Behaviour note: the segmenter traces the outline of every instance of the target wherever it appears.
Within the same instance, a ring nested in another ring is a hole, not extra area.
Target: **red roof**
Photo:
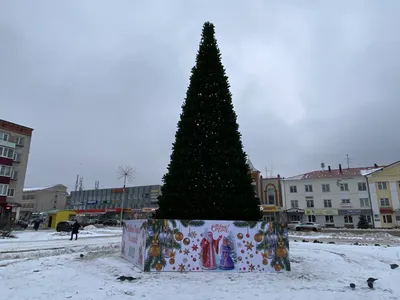
[[[353,177],[360,176],[364,176],[363,172],[369,171],[373,171],[381,168],[385,166],[383,166],[375,167],[377,166],[374,166],[370,167],[348,168],[342,168],[342,170],[337,169],[325,170],[319,170],[306,173],[296,176],[288,178],[287,179],[287,180],[291,180],[298,179],[296,180],[307,179],[315,179],[334,178]]]

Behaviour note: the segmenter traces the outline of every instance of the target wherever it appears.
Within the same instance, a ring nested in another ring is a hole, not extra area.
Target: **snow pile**
[[[85,226],[84,229],[85,230],[91,231],[95,231],[99,229],[95,226],[93,225],[87,225],[89,226]]]

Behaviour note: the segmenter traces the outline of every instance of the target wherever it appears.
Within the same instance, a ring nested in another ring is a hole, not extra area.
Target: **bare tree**
[[[124,165],[126,166],[119,166],[117,172],[118,179],[120,179],[124,178],[123,192],[122,197],[120,208],[121,208],[120,215],[120,221],[122,224],[123,216],[123,210],[124,206],[125,194],[126,183],[128,182],[132,182],[134,178],[134,174],[135,170],[132,166],[128,165]]]

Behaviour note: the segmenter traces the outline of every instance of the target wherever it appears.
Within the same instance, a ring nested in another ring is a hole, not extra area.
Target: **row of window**
[[[19,146],[24,146],[24,141],[25,141],[24,137],[14,137],[9,134],[5,132],[0,132],[0,140],[6,141],[9,142],[14,142]]]
[[[16,162],[20,162],[21,158],[21,154],[16,152],[14,149],[6,147],[0,146],[0,157],[8,158],[12,159]]]
[[[354,224],[353,216],[351,215],[344,215],[343,218],[344,223],[347,224]],[[325,217],[325,223],[328,224],[334,224],[334,216],[332,215],[328,215],[326,216]],[[316,216],[314,215],[308,215],[307,218],[308,222],[316,222]],[[292,221],[300,221],[300,216],[294,215],[291,217]],[[372,216],[368,215],[366,217],[369,223],[371,223],[371,217]]]
[[[360,203],[360,207],[366,207],[366,208],[370,207],[370,203],[368,198],[359,198]],[[309,208],[313,208],[315,207],[314,203],[314,199],[309,199],[314,197],[306,197],[306,207]],[[388,207],[390,206],[389,199],[385,198],[381,198],[381,206],[384,207]],[[323,200],[324,204],[324,208],[332,208],[332,200],[328,199]],[[297,200],[291,200],[291,208],[299,208],[299,201]],[[349,205],[351,204],[351,200],[349,199],[341,199],[341,204],[344,205]]]
[[[11,188],[9,188],[9,186],[5,184],[0,184],[0,196],[3,196],[14,197],[15,193],[15,189]]]
[[[358,222],[358,219],[354,220],[352,215],[344,215],[343,218],[345,224],[354,224],[354,221]],[[389,224],[393,223],[393,220],[392,215],[389,215],[385,214],[387,215],[382,215],[382,220],[384,224]],[[334,224],[334,216],[330,215],[326,215],[328,216],[325,216],[325,223],[328,224]],[[307,218],[308,222],[316,222],[316,216],[312,215],[308,215]],[[300,216],[296,215],[291,216],[291,221],[301,221]],[[368,223],[372,223],[372,219],[370,215],[366,215],[366,216]]]
[[[18,171],[13,170],[12,167],[13,166],[0,165],[0,176],[9,177],[13,180],[17,180],[18,176]]]
[[[377,182],[377,186],[379,190],[387,190],[388,188],[388,182]],[[349,187],[348,183],[338,183],[338,185],[340,189],[340,191],[347,192],[349,191]],[[359,182],[358,185],[358,191],[367,191],[367,186],[366,182]],[[330,184],[321,184],[321,191],[324,192],[331,192]],[[304,186],[304,191],[309,193],[313,192],[313,185],[309,184],[305,185]],[[289,191],[290,189],[290,193],[298,193],[297,186],[290,186]],[[400,190],[400,180],[398,183],[398,187]]]

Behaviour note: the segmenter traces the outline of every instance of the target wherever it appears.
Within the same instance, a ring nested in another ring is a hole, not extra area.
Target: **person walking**
[[[70,240],[73,240],[73,235],[75,235],[75,240],[77,240],[79,231],[80,225],[76,219],[75,222],[72,226],[72,229],[71,236]]]

